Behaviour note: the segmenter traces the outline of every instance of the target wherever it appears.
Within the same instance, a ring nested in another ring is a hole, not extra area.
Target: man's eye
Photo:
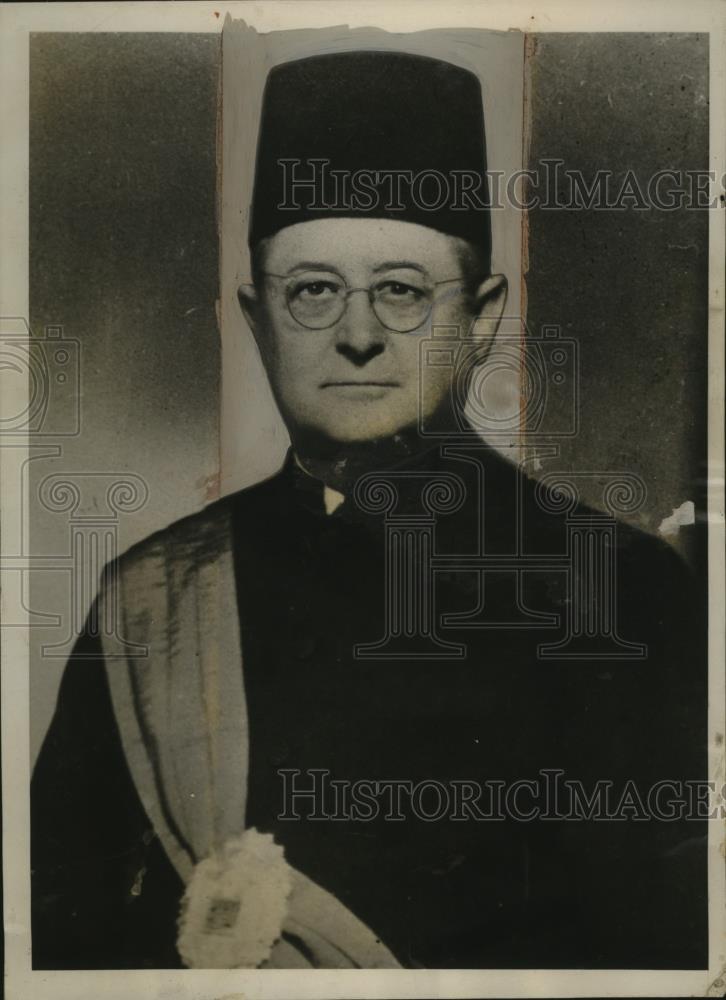
[[[378,286],[379,294],[387,298],[393,298],[413,301],[417,301],[424,297],[426,291],[405,283],[396,281],[387,281]]]
[[[334,296],[338,291],[338,285],[332,282],[319,280],[321,281],[313,281],[299,282],[293,286],[291,294],[293,298],[325,298]]]

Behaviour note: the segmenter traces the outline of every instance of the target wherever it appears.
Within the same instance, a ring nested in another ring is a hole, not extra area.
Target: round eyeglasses
[[[262,275],[286,282],[285,295],[288,311],[296,322],[307,329],[322,330],[334,326],[344,315],[351,295],[360,291],[367,294],[371,308],[381,324],[392,332],[409,333],[419,328],[427,321],[432,309],[436,286],[464,280],[459,276],[434,282],[415,282],[387,277],[363,287],[349,287],[343,278],[336,273],[306,272],[284,275],[264,271]]]

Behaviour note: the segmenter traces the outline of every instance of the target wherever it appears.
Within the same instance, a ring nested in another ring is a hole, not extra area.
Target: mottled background
[[[49,474],[63,473],[82,490],[80,514],[104,513],[108,480],[76,475],[93,471],[113,474],[113,480],[138,475],[148,486],[148,501],[140,511],[117,518],[120,549],[201,506],[215,492],[218,472],[220,353],[215,308],[218,292],[218,253],[215,216],[216,113],[220,35],[128,34],[36,34],[30,41],[30,293],[32,330],[41,335],[46,325],[62,324],[64,337],[79,341],[81,400],[52,382],[58,403],[49,412],[49,430],[67,424],[80,404],[80,435],[42,441],[63,446],[58,458],[37,457],[29,464],[30,497]],[[37,749],[52,711],[63,661],[40,656],[40,645],[59,642],[68,632],[71,587],[68,572],[60,569],[35,572],[31,585],[30,607],[63,616],[63,628],[35,628],[31,652],[31,748]],[[38,557],[69,553],[69,514],[50,512],[36,501],[31,504],[31,549]],[[80,598],[88,605],[92,584]]]
[[[51,473],[66,474],[83,488],[77,515],[102,516],[107,482],[78,473],[135,474],[148,485],[149,499],[140,511],[117,519],[120,549],[202,505],[219,489],[220,340],[215,315],[219,269],[215,214],[215,134],[220,46],[219,35],[40,35],[31,39],[30,236],[31,324],[36,335],[52,324],[80,345],[81,395],[57,387],[47,431],[69,426],[80,404],[80,434],[70,437],[46,437],[28,472],[30,496]],[[535,337],[543,326],[555,326],[579,344],[579,434],[561,441],[559,456],[541,459],[541,469],[626,470],[642,477],[649,495],[636,520],[654,534],[673,509],[689,499],[699,504],[705,485],[705,398],[707,347],[707,216],[705,212],[534,211],[529,215],[528,324]],[[644,181],[657,168],[706,169],[708,148],[707,38],[696,35],[617,35],[537,35],[529,60],[531,129],[527,162],[560,157],[568,169],[625,171],[632,168]],[[31,742],[35,753],[52,711],[63,660],[40,657],[41,644],[60,642],[68,629],[37,627],[32,635]],[[31,502],[31,551],[38,557],[69,556],[69,516]],[[60,564],[34,574],[29,599],[32,609],[69,617],[69,572]],[[700,570],[702,556],[688,527],[674,540]],[[258,464],[239,467],[229,481],[258,479],[269,453],[264,450]],[[552,427],[563,420],[564,396],[555,392],[547,404]],[[227,381],[248,375],[227,352],[224,367]],[[586,498],[597,504],[601,484],[596,476],[586,488]],[[272,412],[263,407],[250,411],[269,431]],[[246,447],[260,435],[260,426],[241,427]],[[263,401],[266,392],[252,385],[249,391]],[[63,449],[57,457],[46,456],[54,443]]]
[[[529,266],[526,276],[528,326],[535,336],[545,324],[559,327],[563,337],[576,340],[579,356],[580,417],[577,436],[560,441],[560,457],[542,461],[545,469],[625,470],[639,474],[648,490],[645,505],[632,519],[653,534],[674,509],[690,499],[697,508],[705,506],[708,302],[708,213],[704,210],[555,210],[540,208],[529,212]],[[695,34],[619,34],[556,34],[535,36],[531,61],[531,132],[529,165],[536,168],[546,159],[564,160],[562,170],[580,170],[590,182],[598,170],[611,171],[613,191],[619,192],[629,169],[644,193],[657,170],[708,171],[708,36]],[[696,532],[687,527],[670,540],[693,561],[699,560]],[[552,392],[549,399],[550,417],[543,426],[564,426],[566,393]],[[599,491],[594,482],[588,499],[597,504]]]

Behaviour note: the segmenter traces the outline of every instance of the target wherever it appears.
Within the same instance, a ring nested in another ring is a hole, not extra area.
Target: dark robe
[[[560,771],[590,792],[598,781],[610,781],[617,792],[632,780],[644,797],[655,782],[706,779],[706,625],[703,592],[669,547],[621,523],[617,529],[617,612],[621,639],[647,645],[647,657],[633,660],[542,659],[537,649],[563,635],[532,620],[529,628],[440,629],[441,639],[466,645],[466,657],[438,659],[362,659],[352,649],[384,636],[385,536],[382,516],[362,512],[350,497],[331,515],[325,513],[322,486],[289,461],[278,476],[219,502],[231,508],[250,740],[247,822],[283,844],[288,862],[331,892],[376,933],[405,967],[476,968],[699,968],[707,966],[706,821],[700,820],[556,818],[517,819],[423,818],[404,804],[404,819],[386,817],[315,819],[301,796],[292,803],[300,818],[290,820],[290,786],[311,787],[315,770],[339,782],[399,780],[428,783],[541,781],[542,768]],[[54,719],[34,772],[32,792],[33,964],[36,969],[177,967],[176,922],[183,885],[161,847],[136,793],[121,749],[98,639],[85,634],[66,670]],[[484,481],[484,549],[494,553],[563,554],[567,546],[565,515],[541,509],[533,485],[499,457],[487,452]],[[457,511],[436,516],[436,555],[472,553],[483,509],[474,466],[433,451],[410,466],[412,473],[452,473],[464,482],[466,499]],[[528,573],[517,605],[511,572],[487,574],[485,607],[489,622],[512,623],[527,609],[562,616],[568,596],[563,572],[546,568]],[[436,616],[475,609],[480,597],[477,573],[452,566],[436,575]],[[400,512],[420,513],[421,480],[414,475],[401,486]],[[517,483],[523,491],[519,530],[513,513]],[[323,810],[336,814],[336,799],[328,789]],[[579,506],[574,513],[585,520],[593,514]],[[430,796],[421,809],[436,811]]]

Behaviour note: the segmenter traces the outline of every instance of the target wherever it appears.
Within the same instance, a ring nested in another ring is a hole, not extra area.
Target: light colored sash
[[[205,862],[223,866],[228,847],[244,835],[249,753],[249,740],[233,556],[230,508],[224,501],[151,537],[107,569],[99,597],[100,622],[112,619],[112,608],[120,614],[120,632],[126,642],[104,635],[104,654],[114,709],[127,761],[141,800],[166,852],[188,889],[187,898],[204,879],[195,878]],[[290,968],[313,967],[397,968],[399,964],[383,943],[334,896],[285,863],[282,933],[263,953],[227,944],[235,934],[235,918],[218,920],[219,898],[206,901],[217,915],[198,926],[199,947],[182,954],[188,965],[214,961],[214,967],[240,967],[240,962]],[[199,910],[199,900],[185,899],[185,910]],[[220,935],[221,949],[206,947],[214,934]],[[253,903],[262,909],[266,906],[264,892]]]

